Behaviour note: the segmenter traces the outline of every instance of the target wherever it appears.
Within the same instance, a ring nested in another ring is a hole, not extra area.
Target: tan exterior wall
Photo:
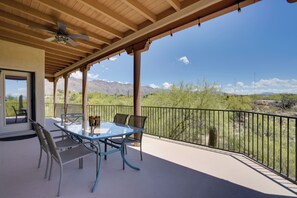
[[[44,69],[45,59],[45,54],[44,50],[42,50],[30,47],[9,42],[0,40],[0,68],[5,69],[16,70],[20,71],[35,72],[35,90],[36,96],[35,94],[36,106],[36,118],[38,122],[43,124],[45,116],[44,95],[44,78],[45,73]]]

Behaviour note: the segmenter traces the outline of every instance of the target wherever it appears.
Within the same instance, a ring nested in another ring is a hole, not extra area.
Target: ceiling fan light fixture
[[[68,39],[67,35],[59,34],[58,33],[55,37],[57,41],[57,43],[65,45],[67,43]]]

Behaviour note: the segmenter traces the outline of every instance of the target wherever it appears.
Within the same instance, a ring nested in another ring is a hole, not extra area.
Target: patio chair
[[[27,111],[25,109],[21,109],[17,110],[13,105],[12,107],[15,113],[15,123],[17,123],[18,117],[19,116],[25,116],[24,120],[28,121],[27,120]]]
[[[126,121],[129,115],[125,114],[116,114],[114,117],[113,123],[114,122],[115,123],[126,124]]]
[[[119,114],[117,113],[114,117],[114,118],[113,122],[116,123],[122,124],[126,124],[126,121],[129,116],[130,115],[124,114]],[[107,152],[107,140],[104,141],[105,152]],[[105,155],[104,157],[105,161],[107,159],[107,155]]]
[[[63,122],[68,122],[68,124],[70,124],[81,123],[83,118],[83,114],[81,113],[69,113],[65,114],[61,114],[61,124],[65,123]]]
[[[39,141],[40,145],[40,153],[39,157],[38,168],[40,168],[41,160],[43,151],[45,152],[47,156],[46,168],[45,175],[45,179],[47,176],[49,161],[49,150],[47,144],[45,140],[45,137],[43,133],[43,126],[36,122],[31,119],[28,120],[32,123],[33,130],[35,131]],[[79,146],[79,144],[80,144],[78,140],[75,140],[70,137],[69,137],[62,140],[56,141],[55,144],[57,148],[57,149],[62,150],[68,149],[74,147]],[[55,136],[59,138],[61,137],[59,136]]]
[[[139,116],[131,115],[128,121],[128,125],[131,126],[140,128],[144,128],[147,117],[143,116]],[[139,143],[140,145],[140,156],[141,160],[143,160],[142,153],[142,141],[143,131],[139,132],[141,134],[139,139],[133,137],[135,136],[130,136],[126,138],[125,143],[124,149],[127,155],[127,146],[125,145],[130,144]],[[122,138],[108,139],[108,141],[109,141],[113,144],[122,144],[123,140],[124,142],[125,137],[120,137]],[[123,164],[123,169],[124,167],[124,162]]]
[[[53,161],[57,162],[60,168],[60,174],[58,190],[57,195],[58,196],[60,195],[61,181],[62,183],[63,173],[63,166],[71,162],[93,154],[96,154],[96,176],[98,173],[98,147],[92,143],[90,142],[80,143],[79,146],[63,151],[59,152],[57,149],[56,145],[51,135],[47,130],[43,129],[43,132],[45,136],[50,152],[51,158],[51,162],[48,181],[49,179],[50,181],[51,177],[51,176]],[[87,147],[86,144],[90,144],[90,147]]]

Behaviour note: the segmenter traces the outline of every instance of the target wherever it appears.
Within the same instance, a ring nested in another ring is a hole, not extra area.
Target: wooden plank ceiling
[[[25,45],[45,50],[45,69],[46,77],[49,79],[68,73],[81,67],[107,58],[124,51],[125,49],[143,41],[152,41],[167,35],[194,25],[211,19],[257,2],[259,0],[66,0],[0,0],[0,39]],[[55,40],[50,42],[44,40],[55,35],[40,29],[46,29],[56,32],[58,22],[64,23],[67,27],[67,34],[83,34],[89,36],[89,40],[85,40],[73,38],[77,43],[76,47],[69,44],[60,44]]]

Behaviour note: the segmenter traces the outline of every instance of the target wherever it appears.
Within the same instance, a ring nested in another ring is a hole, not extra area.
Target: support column
[[[54,107],[53,112],[54,117],[56,117],[56,98],[57,100],[56,96],[57,86],[58,78],[54,78],[53,83],[53,103],[54,106],[53,109]]]
[[[134,107],[134,115],[142,116],[141,115],[141,83],[140,79],[141,69],[141,52],[139,51],[134,51],[134,57],[133,55],[134,61],[134,87],[133,91],[134,91],[133,97]]]
[[[68,84],[69,74],[65,74],[64,76],[63,74],[64,82],[64,114],[67,114],[68,100]]]
[[[141,116],[141,82],[140,78],[141,72],[141,52],[147,51],[149,48],[150,41],[146,40],[139,43],[133,45],[127,48],[126,47],[126,51],[129,55],[133,55],[134,61],[134,81],[133,85],[134,85],[133,93],[134,115]],[[139,139],[140,139],[140,134],[134,134],[134,138]],[[133,145],[138,147],[141,145],[138,143],[136,144]],[[137,127],[137,122],[136,125]]]
[[[82,76],[82,108],[83,118],[83,122],[87,121],[88,119],[88,111],[87,107],[88,101],[87,82],[87,75],[90,68],[89,66],[84,66],[86,67],[81,68]]]

